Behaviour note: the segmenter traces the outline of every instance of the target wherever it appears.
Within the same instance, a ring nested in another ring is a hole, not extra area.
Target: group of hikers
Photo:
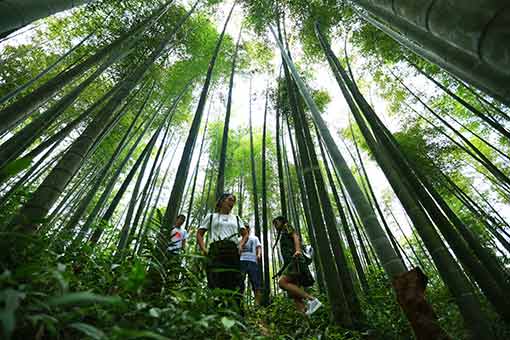
[[[254,294],[256,304],[261,304],[262,288],[259,267],[262,257],[262,249],[260,241],[257,236],[250,234],[250,226],[238,216],[231,213],[237,199],[232,193],[224,193],[217,200],[214,213],[208,213],[198,228],[196,236],[198,246],[203,255],[207,258],[206,270],[208,287],[212,289],[217,288],[240,292],[234,295],[238,306],[241,311],[241,298],[245,289],[244,282],[247,274]],[[280,277],[278,282],[281,289],[285,290],[294,301],[297,310],[309,316],[322,306],[319,300],[308,293],[302,288],[313,285],[314,280],[308,267],[311,260],[303,255],[301,241],[297,232],[293,229],[284,216],[278,216],[271,221],[278,234],[276,241],[279,244],[284,264],[276,275]],[[188,233],[182,226],[185,221],[185,215],[179,215],[171,232],[170,244],[167,250],[172,254],[177,254],[185,248]],[[208,240],[207,245],[205,238],[206,232]]]

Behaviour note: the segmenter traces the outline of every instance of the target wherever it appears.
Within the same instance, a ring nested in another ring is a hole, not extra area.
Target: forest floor
[[[412,333],[396,302],[388,282],[381,271],[373,271],[369,277],[371,289],[361,300],[368,329],[357,331],[337,327],[330,323],[329,310],[327,303],[309,318],[298,313],[290,300],[283,294],[277,294],[268,307],[257,307],[250,303],[246,306],[244,318],[228,307],[229,292],[213,292],[205,288],[205,279],[197,257],[189,257],[187,267],[166,272],[168,281],[162,282],[158,270],[159,266],[145,257],[127,259],[122,264],[111,264],[112,254],[107,252],[96,253],[89,249],[81,249],[75,252],[35,251],[37,244],[23,255],[23,262],[0,273],[0,299],[2,303],[0,318],[5,339],[194,339],[337,339],[341,340],[362,339],[413,339]],[[464,328],[459,314],[446,290],[437,279],[429,288],[429,298],[440,315],[440,322],[453,339],[465,339]],[[495,321],[495,328],[502,338],[509,338],[510,331]],[[159,285],[164,288],[154,290]]]

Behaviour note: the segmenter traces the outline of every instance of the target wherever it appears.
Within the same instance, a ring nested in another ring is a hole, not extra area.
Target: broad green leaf
[[[70,293],[57,297],[50,298],[47,304],[51,306],[72,305],[92,304],[97,303],[109,303],[111,304],[120,302],[122,300],[118,297],[103,296],[88,292],[78,292],[74,293]]]
[[[84,323],[73,323],[67,326],[69,327],[78,330],[94,339],[98,340],[106,338],[106,336],[103,331],[91,325]]]
[[[153,317],[156,318],[159,318],[161,314],[161,309],[157,308],[152,308],[149,310],[149,314]]]
[[[236,321],[228,318],[227,317],[223,317],[222,316],[221,321],[226,330],[228,330],[233,327],[236,323]]]
[[[19,305],[20,300],[25,298],[26,294],[20,292],[10,288],[0,292],[0,301],[3,301],[4,307],[0,312],[0,320],[2,324],[3,334],[6,339],[10,339],[13,331],[14,331],[16,322],[15,313]]]
[[[31,315],[26,318],[29,320],[35,322],[35,323],[39,321],[53,323],[58,323],[58,319],[50,315],[46,314],[38,314],[34,315]]]
[[[6,268],[2,274],[0,274],[0,280],[6,280],[11,278],[12,274],[10,270],[7,269]]]
[[[69,285],[67,281],[63,276],[61,272],[61,271],[54,270],[53,272],[52,270],[52,275],[57,281],[58,282],[61,289],[61,291],[63,294],[67,293],[69,286]]]
[[[148,305],[148,304],[144,302],[139,302],[141,303],[136,303],[136,306],[137,310],[141,310],[149,306]]]

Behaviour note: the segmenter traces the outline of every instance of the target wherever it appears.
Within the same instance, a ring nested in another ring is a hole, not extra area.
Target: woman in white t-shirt
[[[223,193],[217,201],[215,212],[207,215],[203,220],[197,232],[197,242],[202,253],[208,256],[208,262],[206,267],[208,284],[208,288],[217,288],[233,290],[240,290],[241,284],[240,261],[240,251],[248,239],[248,234],[243,222],[238,216],[230,214],[236,200],[235,195],[228,193]],[[204,237],[206,231],[208,234],[209,246],[207,249]],[[240,294],[237,303],[240,304]],[[239,235],[243,236],[239,242]]]

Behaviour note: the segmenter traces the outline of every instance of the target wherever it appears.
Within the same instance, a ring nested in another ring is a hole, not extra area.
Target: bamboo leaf
[[[51,298],[48,302],[48,305],[52,306],[73,305],[78,305],[100,303],[107,303],[112,304],[120,302],[122,300],[118,297],[111,297],[98,295],[90,292],[78,292],[74,293],[70,293],[60,296]]]
[[[0,312],[0,321],[2,325],[3,333],[5,339],[10,339],[13,332],[15,328],[16,320],[15,313],[19,306],[19,302],[26,296],[25,294],[9,288],[0,292],[0,301],[3,301],[4,307]]]
[[[61,289],[61,291],[63,294],[67,293],[68,289],[69,289],[69,285],[67,281],[63,276],[61,272],[57,270],[53,270],[55,271],[52,271],[52,275],[57,281],[58,282]]]
[[[164,340],[168,340],[170,339],[166,337],[154,332],[150,331],[144,331],[130,330],[117,328],[117,330],[120,334],[121,338],[126,339],[141,339],[139,338],[147,339]]]
[[[228,318],[226,317],[222,317],[221,321],[226,330],[228,330],[233,327],[236,323],[236,321]]]
[[[68,326],[71,328],[73,328],[93,338],[94,339],[98,340],[106,338],[106,337],[105,333],[101,330],[91,325],[84,323],[73,323]]]
[[[6,179],[16,175],[31,165],[32,159],[30,158],[20,158],[22,159],[17,159],[9,163],[2,168],[0,170],[0,179]]]
[[[151,308],[149,311],[150,316],[154,317],[155,318],[159,318],[161,315],[161,309],[159,308]]]
[[[50,315],[46,314],[37,314],[35,315],[31,315],[27,317],[27,319],[33,322],[34,322],[34,324],[40,321],[46,323],[58,323],[58,319]]]

